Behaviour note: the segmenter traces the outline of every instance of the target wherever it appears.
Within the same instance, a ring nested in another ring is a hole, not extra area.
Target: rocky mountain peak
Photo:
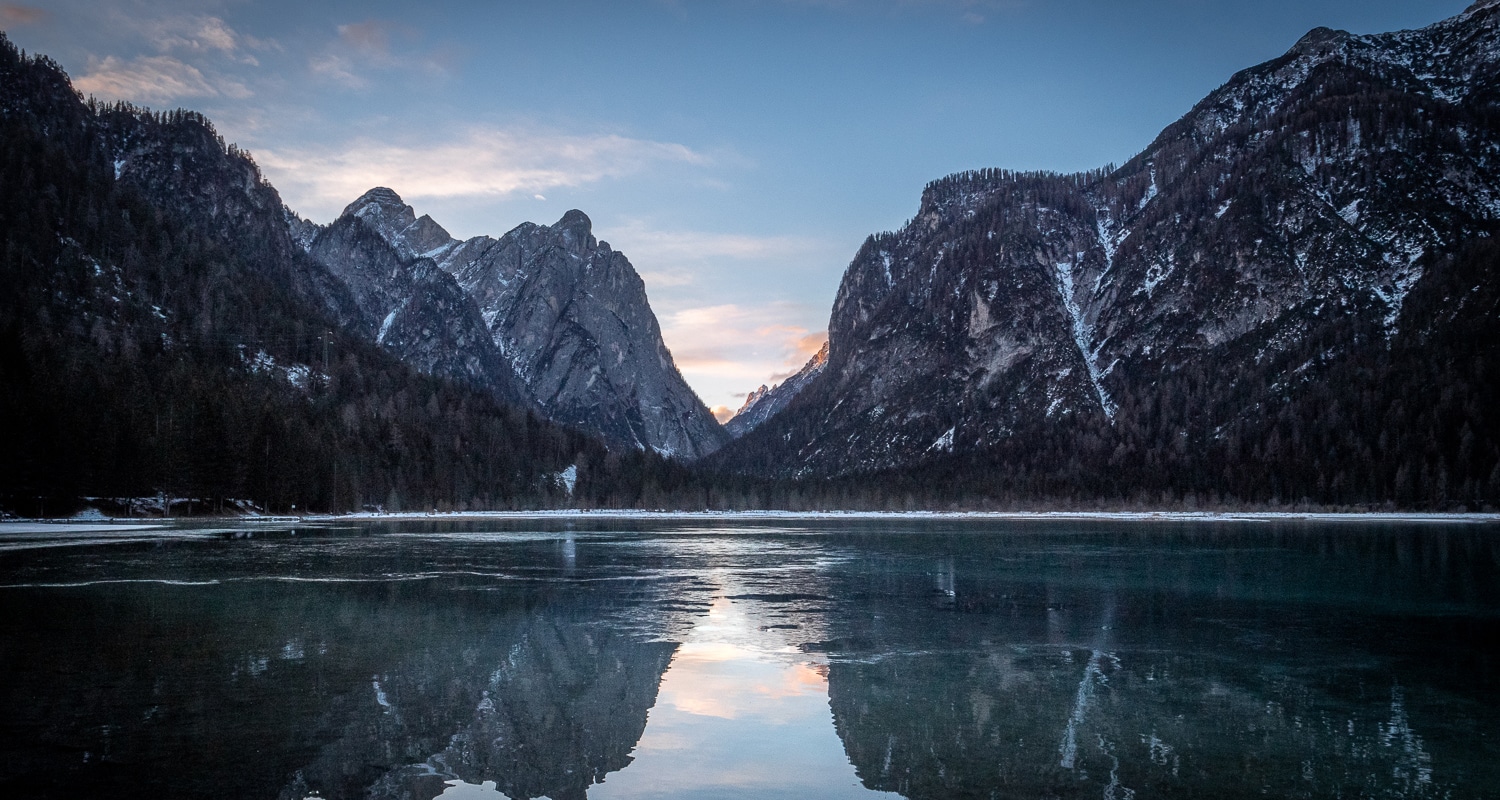
[[[507,363],[526,394],[548,418],[603,435],[609,441],[685,458],[699,458],[717,449],[728,437],[676,369],[646,297],[643,283],[626,257],[593,237],[591,220],[582,210],[572,209],[550,227],[525,222],[498,239],[482,236],[459,242],[428,216],[420,217],[391,189],[377,186],[350,205],[334,228],[347,227],[346,219],[372,231],[406,263],[431,263],[475,304],[484,334],[477,336],[464,327],[446,338],[452,345],[421,347],[424,364],[442,351],[495,350]],[[317,253],[338,265],[341,274],[379,276],[397,274],[367,246],[357,258],[334,250],[331,242]],[[398,291],[379,293],[379,301],[400,300]],[[419,330],[440,331],[433,318]]]
[[[417,217],[413,208],[405,203],[394,190],[384,187],[375,187],[346,207],[341,217],[355,217],[361,219],[399,252],[404,258],[433,257],[446,246],[453,244],[452,236],[428,215]]]
[[[592,224],[590,219],[582,210],[574,209],[569,211],[551,228],[562,233],[566,244],[569,248],[581,251],[591,250],[597,248],[597,243],[592,234]]]
[[[341,216],[353,215],[364,218],[375,217],[397,220],[403,220],[407,225],[416,220],[414,210],[406,204],[394,190],[384,187],[375,187],[368,191],[345,208]]]
[[[745,402],[736,413],[735,416],[743,414],[752,408],[757,403],[770,393],[771,389],[768,385],[762,384],[759,388],[748,393]]]
[[[1319,27],[1310,31],[1299,40],[1293,47],[1291,52],[1298,54],[1315,55],[1322,55],[1343,45],[1351,38],[1351,34],[1345,31],[1324,27]]]
[[[745,403],[725,425],[726,430],[733,438],[739,438],[764,423],[785,408],[819,376],[824,372],[829,358],[829,343],[825,341],[820,350],[795,374],[773,387],[762,386],[748,395]]]

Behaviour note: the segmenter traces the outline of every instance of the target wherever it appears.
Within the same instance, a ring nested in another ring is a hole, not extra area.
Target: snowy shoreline
[[[565,521],[592,519],[602,520],[723,521],[835,521],[839,520],[942,521],[1126,521],[1157,522],[1384,522],[1452,524],[1500,524],[1500,513],[1303,512],[1063,511],[1037,512],[954,512],[932,511],[896,512],[840,511],[678,511],[569,509],[532,511],[355,513],[338,515],[201,517],[79,519],[61,518],[0,520],[0,533],[39,533],[69,529],[80,531],[141,530],[169,525],[286,524],[352,522],[556,520]]]

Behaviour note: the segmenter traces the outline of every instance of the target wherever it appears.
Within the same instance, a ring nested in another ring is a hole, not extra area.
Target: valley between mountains
[[[1234,75],[1125,164],[1073,175],[981,169],[932,181],[904,227],[869,237],[850,262],[830,311],[828,345],[791,379],[750,393],[744,408],[721,427],[678,371],[631,259],[596,237],[585,212],[460,241],[389,188],[373,187],[325,226],[289,210],[247,153],[225,143],[203,116],[86,101],[56,64],[0,41],[0,226],[5,240],[0,345],[0,507],[24,514],[160,493],[193,498],[204,508],[239,503],[266,510],[566,508],[1281,508],[1482,510],[1500,504],[1500,2],[1483,0],[1459,15],[1419,30],[1364,36],[1318,28],[1281,57]]]

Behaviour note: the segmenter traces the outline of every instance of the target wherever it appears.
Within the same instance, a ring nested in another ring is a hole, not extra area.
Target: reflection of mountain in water
[[[922,800],[941,798],[1322,797],[1442,797],[1453,792],[1455,778],[1470,786],[1492,785],[1477,775],[1459,776],[1442,754],[1455,732],[1437,728],[1452,719],[1483,718],[1474,708],[1449,717],[1432,707],[1441,695],[1424,685],[1422,724],[1414,721],[1416,705],[1382,657],[1348,649],[1355,637],[1207,599],[1148,592],[1118,597],[965,575],[947,562],[922,573],[863,574],[856,583],[871,590],[856,612],[835,619],[838,639],[812,646],[830,653],[829,692],[837,731],[864,787]]]
[[[411,674],[391,676],[383,687],[390,705],[383,716],[392,718],[382,743],[403,741],[402,717],[439,704],[466,709],[443,747],[414,764],[391,771],[370,789],[371,798],[405,798],[414,787],[419,798],[438,795],[445,779],[458,778],[475,785],[490,780],[508,797],[521,800],[545,796],[555,800],[584,799],[588,787],[632,762],[630,753],[642,735],[661,680],[676,646],[660,642],[644,642],[577,617],[539,612],[489,646],[509,642],[509,647],[497,661],[475,659],[468,671],[479,679],[445,675],[419,663]]]
[[[280,794],[283,800],[299,799],[315,788],[326,797],[427,798],[437,797],[452,778],[475,784],[491,781],[512,800],[585,798],[588,787],[628,765],[676,645],[644,635],[650,632],[619,624],[622,614],[640,624],[653,607],[656,624],[681,611],[655,603],[638,605],[595,596],[590,602],[552,601],[490,617],[485,629],[463,632],[431,631],[435,644],[394,659],[369,679],[361,708],[344,718],[341,730]]]
[[[703,609],[700,585],[692,579],[518,580],[492,576],[493,567],[479,567],[480,573],[450,573],[447,578],[335,581],[265,578],[183,585],[148,582],[0,592],[0,703],[8,712],[0,736],[0,797],[301,798],[315,792],[325,798],[433,798],[450,778],[493,782],[512,798],[582,799],[588,786],[628,764],[675,646],[664,641]],[[370,573],[390,575],[411,568],[394,555],[369,563]],[[287,546],[268,553],[303,560],[309,552]],[[131,569],[125,559],[107,565],[116,574]],[[450,544],[443,557],[467,559]],[[565,549],[559,562],[566,571],[573,561]]]

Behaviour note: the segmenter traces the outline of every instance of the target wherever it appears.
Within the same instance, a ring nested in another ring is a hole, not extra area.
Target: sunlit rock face
[[[349,206],[343,217],[357,219],[386,242],[399,258],[419,263],[429,260],[454,279],[477,307],[491,343],[515,373],[524,392],[551,419],[597,433],[614,442],[686,459],[700,458],[719,448],[729,438],[682,377],[663,341],[643,283],[626,257],[593,237],[589,218],[580,211],[570,211],[552,227],[525,223],[499,239],[483,236],[458,242],[428,216],[419,217],[390,189],[376,188]]]
[[[764,386],[749,394],[744,405],[724,426],[727,432],[736,439],[748,433],[784,409],[808,386],[822,373],[828,359],[828,347],[827,342],[797,373],[773,387]]]
[[[1500,218],[1500,140],[1494,120],[1500,77],[1500,8],[1481,2],[1462,15],[1421,30],[1364,37],[1320,28],[1279,58],[1235,75],[1122,167],[1075,175],[981,171],[950,176],[926,187],[918,214],[900,231],[870,237],[847,268],[831,314],[828,364],[798,404],[729,450],[726,462],[745,471],[834,475],[907,466],[951,454],[984,452],[1027,430],[1125,430],[1142,421],[1163,379],[1203,374],[1225,382],[1203,401],[1205,432],[1237,418],[1294,382],[1317,379],[1325,365],[1363,346],[1376,347],[1424,321],[1403,318],[1403,304],[1433,260],[1490,233]],[[1315,344],[1334,325],[1365,325],[1372,341],[1339,349]]]

